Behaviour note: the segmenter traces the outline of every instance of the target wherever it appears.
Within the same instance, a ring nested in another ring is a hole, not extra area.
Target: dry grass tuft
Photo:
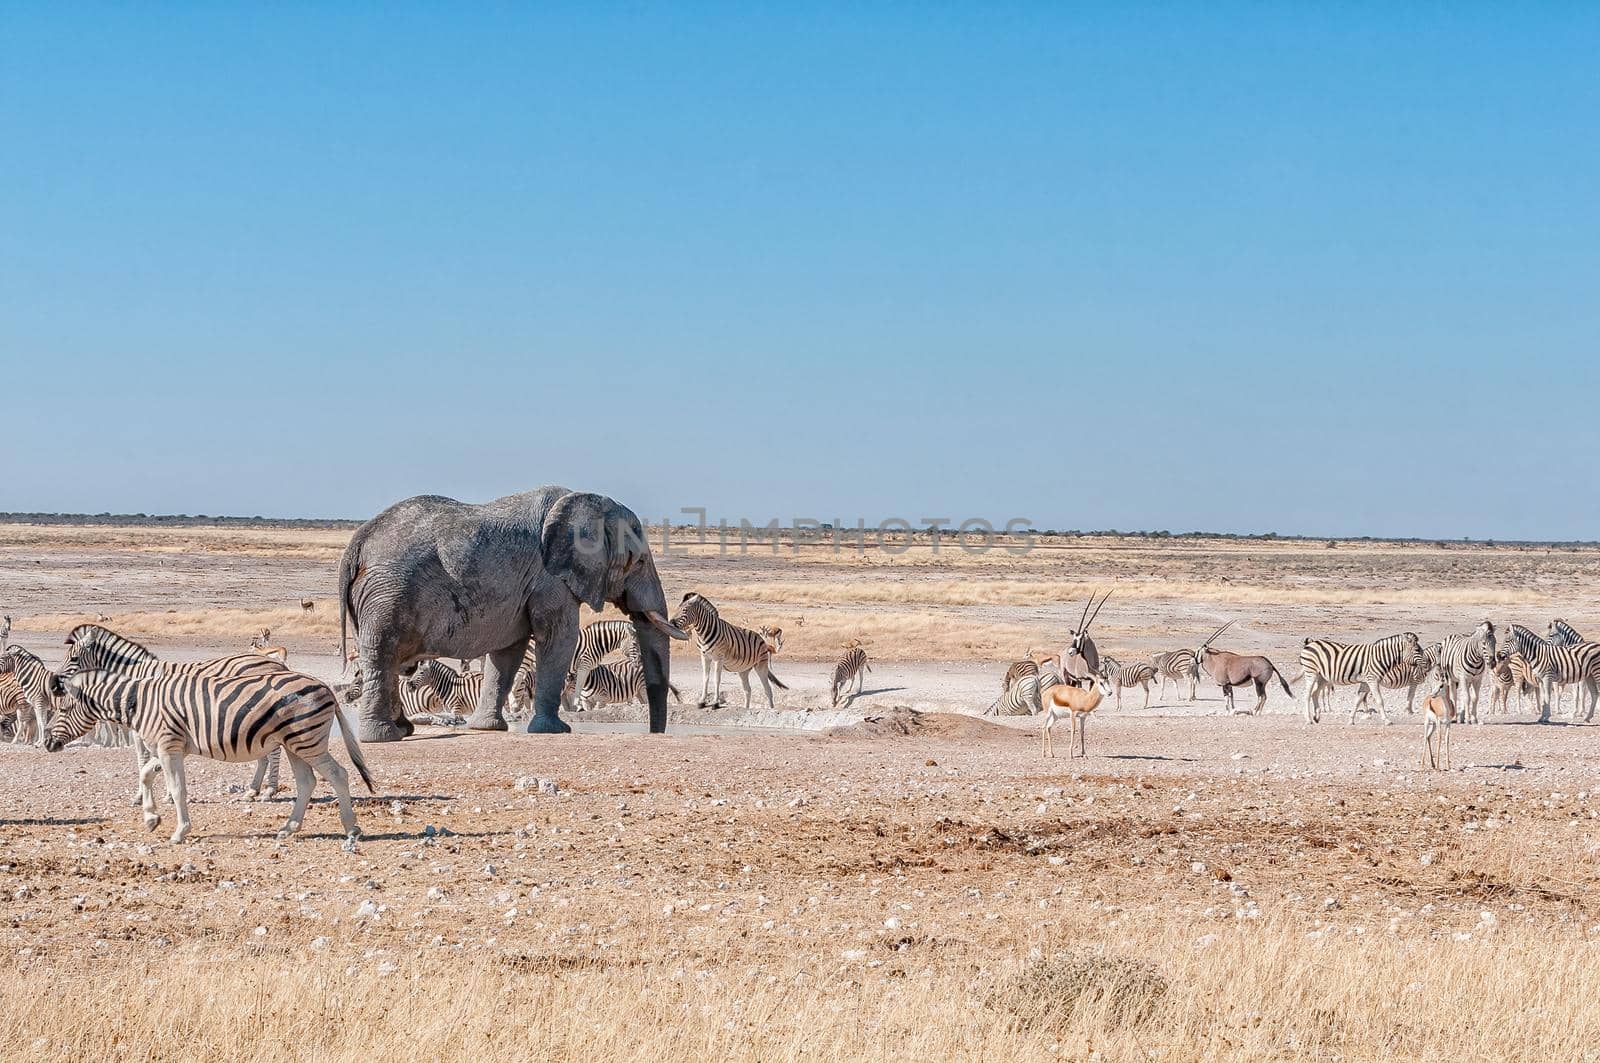
[[[988,997],[987,1006],[1012,1014],[1021,1027],[1059,1030],[1067,1026],[1080,1009],[1096,1013],[1095,1021],[1110,1028],[1123,1029],[1135,1026],[1153,1017],[1169,988],[1167,982],[1151,964],[1125,957],[1071,954],[1059,958],[1040,960],[997,987]]]

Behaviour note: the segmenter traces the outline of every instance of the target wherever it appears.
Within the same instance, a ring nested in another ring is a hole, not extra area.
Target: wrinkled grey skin
[[[397,686],[402,672],[426,657],[485,658],[483,693],[467,725],[481,730],[507,730],[502,709],[531,636],[540,661],[571,661],[579,635],[579,602],[600,610],[608,601],[630,617],[637,633],[645,676],[651,733],[664,732],[670,662],[669,637],[686,638],[666,623],[666,601],[642,525],[634,513],[608,497],[548,486],[474,506],[439,496],[419,496],[399,502],[364,524],[352,537],[339,568],[341,643],[347,612],[354,631],[363,684],[356,714],[360,741],[397,741],[413,732],[400,707]],[[529,732],[564,733],[571,730],[558,714],[566,667],[538,669]]]

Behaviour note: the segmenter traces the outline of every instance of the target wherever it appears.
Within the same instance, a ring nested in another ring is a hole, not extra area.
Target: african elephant
[[[502,709],[531,636],[539,660],[561,663],[537,670],[530,733],[563,733],[571,730],[558,716],[562,688],[579,636],[579,603],[599,611],[609,601],[629,616],[637,633],[648,698],[650,732],[664,732],[670,663],[669,638],[687,638],[667,621],[665,598],[642,524],[633,512],[608,497],[549,486],[475,506],[440,496],[417,496],[397,503],[359,527],[345,550],[338,573],[342,652],[347,615],[354,630],[363,685],[356,713],[361,741],[398,741],[414,729],[401,710],[397,686],[402,672],[425,657],[485,658],[483,690],[467,726],[485,730],[507,730]]]

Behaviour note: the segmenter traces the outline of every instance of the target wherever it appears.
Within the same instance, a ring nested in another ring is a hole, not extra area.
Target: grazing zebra
[[[1060,654],[1049,654],[1038,651],[1030,651],[1026,658],[1013,662],[1008,668],[1002,680],[1002,693],[1009,690],[1014,683],[1026,676],[1038,675],[1046,664],[1053,664],[1056,671],[1060,671],[1061,659]]]
[[[11,738],[14,745],[33,740],[32,733],[25,740],[24,732],[30,730],[25,722],[32,718],[29,704],[26,695],[13,672],[0,673],[0,718],[12,719],[13,723]]]
[[[1588,711],[1584,720],[1592,719],[1600,674],[1600,644],[1583,642],[1573,645],[1556,645],[1540,637],[1521,625],[1511,624],[1508,629],[1509,642],[1527,661],[1539,687],[1540,723],[1549,722],[1551,709],[1550,696],[1551,688],[1556,685],[1580,684],[1570,719],[1574,722],[1588,695]]]
[[[1479,706],[1483,673],[1496,658],[1495,624],[1485,618],[1472,633],[1447,635],[1439,645],[1438,661],[1443,676],[1458,689],[1452,691],[1452,702],[1463,722],[1480,723]]]
[[[612,665],[595,664],[579,683],[575,670],[567,675],[568,694],[580,705],[587,708],[599,708],[609,705],[646,701],[646,688],[642,663],[638,659],[630,658]],[[668,688],[674,699],[681,704],[682,700],[678,688],[669,683]]]
[[[157,762],[165,773],[167,790],[176,811],[177,824],[170,840],[183,843],[191,828],[186,789],[185,755],[189,752],[225,762],[259,761],[279,747],[287,754],[296,782],[296,800],[279,837],[283,839],[299,829],[315,784],[313,772],[329,782],[335,791],[348,849],[359,836],[345,769],[329,752],[330,729],[337,721],[349,756],[370,793],[375,791],[358,742],[331,689],[318,679],[284,669],[275,672],[229,678],[200,678],[187,674],[166,674],[141,679],[106,670],[81,671],[57,683],[63,704],[49,730],[45,749],[55,752],[102,720],[136,731],[157,758],[141,769],[140,784],[145,827],[152,830],[160,823],[152,788]]]
[[[288,652],[286,647],[279,645],[270,645],[270,628],[262,627],[250,641],[250,647],[256,652],[264,656],[273,657],[286,665]]]
[[[1052,671],[1044,671],[1034,675],[1023,677],[985,713],[1000,716],[1029,716],[1037,714],[1042,709],[1042,698],[1046,691],[1062,682],[1058,674]]]
[[[31,712],[33,724],[31,743],[44,744],[46,731],[55,703],[50,689],[57,676],[37,656],[19,646],[10,646],[0,654],[0,675],[10,675],[20,689],[27,707]],[[22,730],[19,726],[17,736],[21,736]]]
[[[164,662],[142,645],[100,625],[84,624],[73,629],[66,638],[67,658],[62,670],[63,678],[81,670],[111,670],[135,679],[164,675],[186,675],[199,678],[218,678],[257,674],[268,674],[284,670],[282,662],[256,653],[244,653],[207,661],[183,663]],[[258,764],[246,794],[250,799],[269,799],[279,791],[279,759],[275,751]],[[138,772],[143,773],[152,759],[152,752],[145,747],[138,734],[132,734]]]
[[[1358,684],[1375,693],[1385,726],[1390,722],[1382,691],[1382,680],[1399,664],[1406,661],[1412,669],[1427,660],[1416,633],[1407,632],[1386,637],[1370,643],[1347,644],[1326,639],[1306,638],[1302,644],[1300,662],[1305,678],[1302,694],[1304,701],[1303,714],[1307,723],[1316,723],[1320,718],[1322,698],[1330,695],[1336,686]],[[1365,702],[1365,694],[1359,694],[1349,721],[1354,723],[1356,713]]]
[[[1199,671],[1198,661],[1194,650],[1180,649],[1156,654],[1152,662],[1154,668],[1161,676],[1161,687],[1160,696],[1164,697],[1166,684],[1170,678],[1176,687],[1185,680],[1189,683],[1189,702],[1196,702]]]
[[[864,676],[870,669],[867,652],[857,641],[853,640],[847,644],[844,652],[837,662],[833,671],[830,684],[831,707],[837,710],[841,696],[854,679],[855,689],[850,696],[852,699],[860,694],[864,685]]]
[[[1122,692],[1125,687],[1140,686],[1144,692],[1144,702],[1142,708],[1147,709],[1149,704],[1150,684],[1156,680],[1158,672],[1151,664],[1143,662],[1135,662],[1125,665],[1120,665],[1110,674],[1106,676],[1115,689],[1117,708],[1120,713]],[[1102,658],[1107,661],[1112,659]]]
[[[739,627],[721,619],[712,603],[697,592],[685,593],[673,624],[692,635],[701,654],[703,679],[700,707],[724,705],[720,690],[724,668],[740,675],[746,695],[746,710],[750,709],[751,691],[749,674],[753,669],[761,679],[769,701],[769,709],[775,708],[771,685],[789,689],[770,669],[770,657],[781,645],[781,629],[752,630]],[[711,701],[711,676],[715,672],[715,702]]]

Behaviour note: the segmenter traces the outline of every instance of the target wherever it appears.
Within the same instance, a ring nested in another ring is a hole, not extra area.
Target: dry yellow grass
[[[1295,927],[1232,927],[1201,936],[1193,926],[1146,927],[1129,943],[1086,920],[1071,929],[1039,936],[1040,957],[1068,956],[1082,978],[1045,986],[1057,999],[1029,1002],[1026,989],[1042,970],[1035,961],[998,961],[992,967],[971,956],[933,968],[889,961],[876,969],[815,947],[751,966],[714,953],[682,958],[555,951],[511,960],[424,952],[377,963],[358,952],[208,948],[201,952],[126,958],[63,970],[41,962],[4,972],[9,1004],[0,1017],[0,1055],[13,1059],[392,1059],[487,1058],[704,1060],[933,1059],[1279,1060],[1292,1057],[1361,1060],[1591,1060],[1600,1041],[1600,973],[1591,944],[1563,935],[1536,933],[1494,943],[1423,936],[1312,936]],[[1131,960],[1154,976],[1124,989]]]
[[[239,644],[241,648],[263,627],[270,628],[274,640],[293,647],[315,643],[320,652],[333,652],[338,635],[337,603],[319,600],[310,613],[297,606],[247,609],[243,608],[177,609],[160,612],[139,611],[112,613],[108,621],[100,621],[96,614],[52,613],[29,616],[26,623],[31,630],[67,632],[79,624],[100,622],[129,638],[192,642],[209,645]]]

